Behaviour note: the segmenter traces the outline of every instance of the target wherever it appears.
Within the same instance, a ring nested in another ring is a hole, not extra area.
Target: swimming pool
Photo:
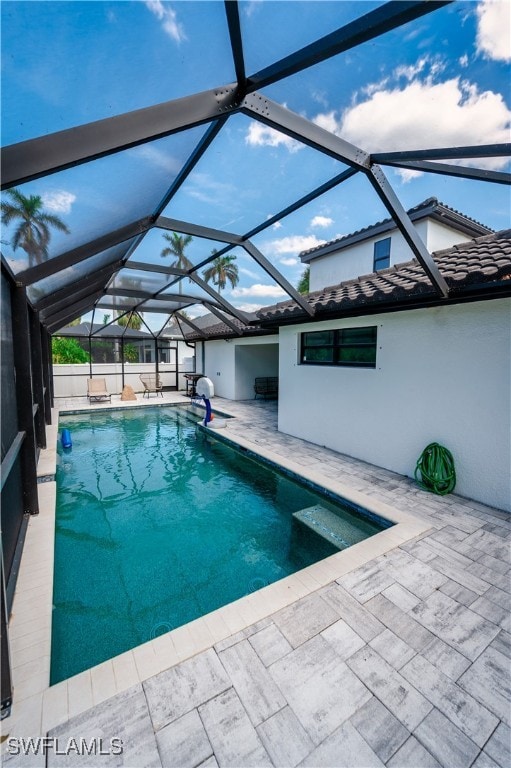
[[[186,623],[338,551],[338,546],[309,530],[294,514],[316,506],[342,517],[342,540],[351,545],[386,528],[385,522],[367,518],[262,465],[197,428],[197,417],[187,408],[162,406],[61,416],[59,427],[70,429],[74,446],[67,452],[59,445],[52,638],[51,684],[57,682]]]

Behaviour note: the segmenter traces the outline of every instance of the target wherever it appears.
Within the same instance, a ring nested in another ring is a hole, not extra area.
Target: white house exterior
[[[282,327],[279,334],[279,430],[410,477],[414,475],[416,461],[427,444],[437,442],[448,448],[454,456],[457,475],[456,493],[504,509],[511,510],[510,468],[511,464],[510,441],[511,299],[419,309]],[[360,368],[300,365],[300,337],[305,331],[377,326],[376,368]]]
[[[406,262],[412,258],[412,253],[403,236],[391,219],[387,220],[302,253],[300,257],[303,263],[310,265],[310,292],[376,271],[375,258],[375,244],[381,244],[388,253],[387,267]],[[430,198],[408,212],[419,235],[430,253],[448,248],[457,243],[465,242],[479,236],[489,234],[492,230],[439,202],[434,198]]]
[[[205,373],[214,381],[216,394],[233,400],[253,397],[251,376],[276,374],[257,367],[258,351],[267,345],[277,349],[279,382],[278,427],[283,432],[413,478],[417,460],[428,443],[437,442],[449,449],[454,457],[457,476],[456,493],[511,512],[511,230],[464,241],[432,255],[450,290],[447,299],[438,295],[420,264],[415,259],[310,293],[307,298],[315,314],[312,319],[291,300],[260,309],[257,332],[270,334],[262,337],[235,337],[231,329],[221,324],[210,329],[216,340],[204,342]],[[357,347],[353,337],[370,339]]]

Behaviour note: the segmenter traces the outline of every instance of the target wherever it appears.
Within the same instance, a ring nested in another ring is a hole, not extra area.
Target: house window
[[[389,237],[374,243],[373,271],[378,271],[390,267],[390,258],[391,238]]]
[[[300,360],[301,364],[376,368],[376,360],[377,328],[375,327],[349,328],[326,331],[310,332],[301,334],[301,351]]]

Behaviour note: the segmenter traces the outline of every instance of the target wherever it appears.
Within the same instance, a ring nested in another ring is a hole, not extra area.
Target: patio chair
[[[107,399],[111,402],[111,394],[107,390],[105,378],[89,378],[87,381],[87,395],[89,402]]]
[[[162,389],[163,389],[159,375],[155,374],[140,374],[139,377],[144,387],[143,397],[147,394],[149,398],[150,393],[154,393],[159,394],[163,397]]]

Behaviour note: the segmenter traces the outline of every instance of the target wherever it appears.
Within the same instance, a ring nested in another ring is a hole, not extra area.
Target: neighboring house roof
[[[224,338],[235,338],[239,337],[233,329],[225,323],[217,320],[217,322],[204,328],[205,334],[201,336],[195,331],[191,329],[189,333],[186,333],[186,341],[191,341],[214,340]],[[250,336],[267,335],[274,332],[261,328],[258,324],[246,325],[233,317],[229,317],[229,321],[238,327],[244,336]]]
[[[455,229],[472,238],[492,233],[495,231],[439,201],[435,197],[431,197],[411,209],[407,212],[411,220],[415,222],[428,217]],[[397,228],[393,219],[389,218],[372,225],[310,249],[304,251],[299,254],[301,261],[305,263],[365,240],[384,234]]]
[[[90,335],[94,337],[121,337],[135,339],[149,339],[153,338],[152,334],[145,331],[119,326],[116,324],[92,324],[85,322],[77,325],[69,325],[59,330],[56,336],[87,337]]]
[[[462,301],[494,298],[511,295],[511,229],[474,239],[434,253],[433,258],[451,290],[447,298],[440,297],[435,291],[428,277],[416,259],[308,294],[307,299],[315,311],[315,320],[401,309],[411,309],[422,306],[456,303]],[[260,309],[257,313],[260,324],[266,327],[312,320],[292,301],[286,301]]]

